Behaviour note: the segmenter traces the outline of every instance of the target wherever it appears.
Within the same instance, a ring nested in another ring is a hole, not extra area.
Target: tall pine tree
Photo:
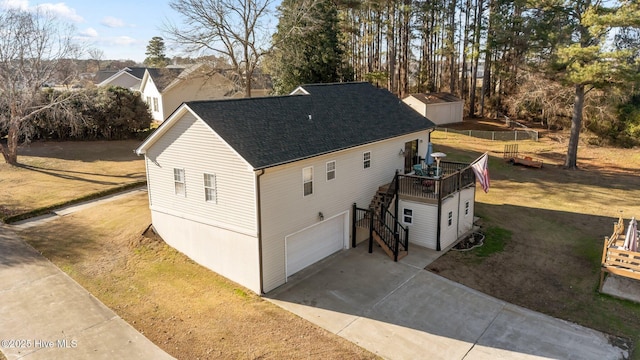
[[[574,101],[570,136],[564,168],[573,169],[577,168],[577,154],[580,134],[582,127],[585,94],[592,89],[614,86],[624,86],[638,76],[637,67],[629,60],[631,51],[615,49],[611,46],[608,36],[615,30],[623,30],[640,26],[640,12],[638,4],[634,2],[607,2],[600,0],[583,0],[573,1],[555,0],[550,2],[546,0],[538,0],[541,4],[533,19],[538,21],[537,31],[547,34],[553,34],[555,39],[560,39],[558,43],[548,42],[547,50],[551,55],[549,64],[553,74],[564,84],[574,88]],[[549,32],[549,25],[543,20],[550,17],[569,20],[564,25]]]
[[[151,67],[164,67],[168,64],[169,60],[165,54],[165,45],[163,37],[154,36],[149,42],[146,49],[146,53],[147,57],[144,61],[144,64]]]
[[[268,64],[274,80],[274,92],[278,94],[287,94],[300,84],[311,83],[326,83],[344,80],[343,50],[339,40],[337,8],[331,0],[283,0],[279,8],[280,15],[277,30],[273,37],[273,52]]]

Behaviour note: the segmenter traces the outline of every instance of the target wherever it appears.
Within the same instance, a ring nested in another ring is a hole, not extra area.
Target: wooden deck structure
[[[599,290],[601,293],[606,274],[612,274],[637,280],[640,280],[640,252],[634,251],[624,250],[623,245],[625,241],[625,230],[622,215],[614,226],[613,234],[609,237],[605,237],[601,263],[601,272]]]

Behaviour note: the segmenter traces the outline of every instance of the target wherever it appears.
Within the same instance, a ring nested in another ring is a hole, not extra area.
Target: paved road
[[[628,358],[628,349],[616,346],[606,334],[513,305],[474,290],[427,271],[423,268],[440,254],[414,246],[409,255],[395,264],[379,248],[372,254],[366,253],[366,245],[353,249],[344,251],[296,274],[288,283],[267,295],[272,302],[314,323],[387,359],[537,359],[541,358],[595,360]]]
[[[0,349],[8,359],[171,359],[173,358],[137,331],[34,249],[21,240],[8,226],[0,223]]]

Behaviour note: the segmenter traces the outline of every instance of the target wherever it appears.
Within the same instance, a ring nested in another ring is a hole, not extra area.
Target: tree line
[[[188,31],[178,25],[168,26],[167,33],[171,39],[194,50],[207,50],[228,57],[246,83],[246,95],[250,96],[252,74],[259,64],[273,76],[276,93],[284,94],[301,83],[343,81],[368,81],[387,89],[401,97],[413,92],[450,92],[465,99],[467,116],[508,116],[538,121],[549,127],[571,128],[565,167],[575,169],[579,136],[585,125],[603,139],[631,146],[640,143],[640,123],[637,91],[640,45],[640,4],[633,0],[283,0],[277,9],[278,24],[269,42],[264,39],[264,22],[275,0],[255,0],[248,2],[233,0],[171,0],[170,6],[182,15]]]

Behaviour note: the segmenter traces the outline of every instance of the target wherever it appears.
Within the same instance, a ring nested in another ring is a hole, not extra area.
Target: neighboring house
[[[285,283],[290,276],[325,257],[354,245],[371,212],[355,211],[355,204],[365,208],[382,193],[394,193],[395,206],[389,201],[384,201],[386,207],[402,215],[402,227],[411,227],[410,243],[438,248],[451,244],[459,234],[471,229],[470,221],[473,217],[474,179],[467,169],[459,171],[465,164],[440,165],[446,172],[434,182],[432,178],[412,175],[413,165],[426,153],[433,124],[389,92],[366,83],[303,85],[287,96],[185,102],[135,150],[138,155],[145,155],[150,207],[154,229],[165,241],[197,262],[259,294],[268,292]],[[392,191],[379,188],[390,182]]]
[[[439,93],[426,93],[410,94],[402,100],[415,110],[433,122],[437,125],[442,125],[461,122],[463,121],[463,112],[464,102],[459,98],[449,93]]]
[[[105,79],[100,81],[97,86],[107,87],[105,86],[117,86],[129,89],[133,91],[138,91],[140,87],[141,81],[145,72],[146,67],[128,67],[114,73]],[[98,77],[104,76],[104,74],[110,74],[104,71],[98,73]]]
[[[233,97],[243,97],[244,95],[224,70],[214,69],[205,64],[196,64],[186,68],[150,68],[145,72],[141,82],[140,89],[142,99],[147,102],[153,118],[157,122],[162,122],[184,102],[188,101],[209,100]]]

